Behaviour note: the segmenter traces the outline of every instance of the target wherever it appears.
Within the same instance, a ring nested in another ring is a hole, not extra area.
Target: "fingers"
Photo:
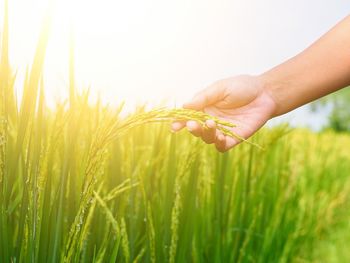
[[[206,143],[209,144],[214,144],[218,151],[223,152],[225,152],[232,148],[240,142],[232,137],[226,136],[223,133],[217,129],[217,126],[214,120],[207,120],[205,124],[206,124],[206,127],[202,127],[198,122],[194,121],[188,121],[186,124],[188,131],[192,133],[194,136],[199,137]]]
[[[172,131],[177,132],[186,127],[189,132],[196,137],[200,137],[205,143],[210,144],[215,144],[215,146],[218,151],[223,153],[238,145],[241,141],[235,138],[228,136],[226,136],[219,131],[216,124],[214,120],[206,120],[206,127],[202,127],[202,125],[195,121],[191,120],[192,121],[182,122],[177,121],[172,123],[171,126]]]
[[[215,121],[211,120],[207,120],[206,123],[206,127],[202,127],[198,122],[192,120],[185,122],[181,122],[177,121],[172,123],[171,125],[171,129],[173,132],[177,132],[186,127],[191,134],[197,137],[202,137],[203,141],[209,144],[214,143],[216,138],[216,125]]]
[[[218,81],[202,91],[196,94],[192,100],[184,104],[184,108],[192,109],[197,110],[201,110],[208,106],[209,106],[218,102],[224,98],[225,94],[225,85],[223,85],[223,81]]]
[[[215,145],[216,149],[220,152],[225,152],[226,150],[226,140],[225,135],[224,135],[221,133],[220,132],[217,136],[215,143]]]
[[[218,151],[223,153],[226,152],[234,147],[240,143],[238,140],[229,136],[226,136],[222,134],[220,134],[217,138],[216,142],[215,143],[216,148]]]
[[[228,136],[226,136],[226,140],[225,151],[227,151],[231,149],[240,143],[241,143],[241,141],[235,138]]]
[[[201,125],[195,121],[194,121],[190,120],[192,121],[187,121],[186,125],[189,132],[193,134],[191,135],[197,136],[195,137],[200,137],[202,135],[203,129]]]
[[[206,124],[206,126],[203,130],[202,134],[202,138],[205,143],[210,144],[214,143],[216,139],[216,125],[215,121],[211,120],[207,120],[205,124]]]
[[[186,122],[185,122],[175,121],[177,122],[173,122],[171,125],[171,129],[173,132],[177,132],[184,128],[186,126]]]
[[[180,122],[180,121],[173,122],[171,125],[171,129],[173,132],[177,132],[181,130],[185,127],[187,127],[188,131],[193,135],[197,137],[200,137],[202,134],[203,129],[201,125],[196,122],[191,120],[192,121],[183,122],[185,121]]]

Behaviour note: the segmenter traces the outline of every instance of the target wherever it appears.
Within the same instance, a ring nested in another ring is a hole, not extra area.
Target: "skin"
[[[271,118],[282,115],[299,107],[333,92],[350,85],[350,15],[339,23],[308,48],[296,56],[268,71],[258,76],[242,75],[233,77],[218,81],[196,94],[192,100],[184,104],[184,108],[192,109],[205,112],[239,125],[232,130],[243,137],[248,138],[258,130]],[[219,152],[225,152],[241,142],[217,131],[215,121],[209,120],[206,124],[207,128],[203,129],[196,121],[180,122],[173,122],[172,131],[178,131],[185,127],[195,136],[200,138],[208,144],[214,144]]]

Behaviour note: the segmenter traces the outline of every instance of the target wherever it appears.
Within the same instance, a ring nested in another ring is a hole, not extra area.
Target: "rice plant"
[[[48,108],[45,102],[45,91],[42,71],[48,37],[47,23],[43,28],[33,62],[27,74],[22,98],[16,99],[14,87],[15,76],[10,66],[8,54],[8,27],[6,9],[2,36],[0,74],[1,107],[0,122],[0,262],[7,262],[304,262],[322,260],[334,241],[333,233],[338,233],[347,228],[349,218],[350,168],[349,136],[326,132],[318,134],[303,129],[289,130],[282,126],[261,131],[251,143],[264,146],[264,151],[245,142],[228,153],[220,154],[185,133],[171,134],[167,124],[158,122],[195,119],[201,123],[212,117],[203,113],[179,109],[139,110],[125,118],[120,117],[122,106],[115,108],[105,106],[99,101],[89,105],[87,92],[78,93],[74,83],[74,69],[70,69],[70,96],[66,102],[58,103],[54,109]],[[243,140],[228,130],[233,124],[215,119],[223,133]],[[348,261],[350,255],[343,255],[342,260]]]

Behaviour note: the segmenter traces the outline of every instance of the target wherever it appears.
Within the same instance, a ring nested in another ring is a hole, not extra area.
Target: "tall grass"
[[[350,167],[349,136],[330,133],[315,134],[305,130],[296,130],[288,134],[283,127],[263,131],[254,138],[254,144],[265,145],[265,152],[246,143],[225,154],[221,154],[184,133],[170,134],[167,125],[152,123],[166,120],[193,118],[203,120],[209,116],[198,113],[179,110],[159,110],[145,112],[141,109],[126,119],[119,118],[121,107],[114,109],[98,103],[92,105],[88,103],[88,93],[79,94],[75,89],[74,68],[70,69],[70,99],[51,110],[45,103],[45,93],[42,71],[49,30],[47,22],[43,28],[32,66],[28,71],[22,99],[18,101],[13,88],[15,77],[9,63],[7,14],[5,9],[5,21],[2,36],[0,75],[1,104],[0,127],[0,262],[283,262],[312,260],[316,256],[319,243],[323,246],[334,231],[338,231],[349,219]],[[231,125],[223,122],[223,127]]]

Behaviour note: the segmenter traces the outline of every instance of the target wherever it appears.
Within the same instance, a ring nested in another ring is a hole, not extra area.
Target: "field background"
[[[328,132],[317,133],[304,129],[291,129],[286,125],[260,131],[252,140],[265,148],[265,151],[245,143],[223,155],[185,133],[172,134],[167,124],[149,124],[125,126],[125,119],[119,116],[122,108],[106,106],[99,99],[93,104],[89,103],[89,91],[77,92],[75,82],[72,51],[70,56],[69,95],[67,100],[59,103],[53,108],[46,105],[43,72],[49,29],[48,24],[43,25],[34,59],[27,72],[23,87],[23,97],[19,100],[14,89],[16,75],[9,62],[6,14],[2,40],[0,76],[0,262],[348,262],[350,258],[347,246],[350,240],[349,210],[350,177],[350,135]],[[144,116],[145,109],[139,106],[130,117]]]
[[[220,154],[214,149],[195,140],[185,133],[177,135],[170,133],[168,125],[150,124],[135,128],[122,137],[108,140],[108,133],[118,117],[106,108],[89,107],[83,96],[75,109],[46,111],[39,100],[38,111],[29,118],[25,134],[21,137],[20,130],[9,125],[7,134],[3,129],[1,184],[2,188],[1,209],[1,229],[0,254],[3,262],[18,260],[25,262],[66,261],[123,262],[252,262],[346,262],[349,258],[347,247],[349,225],[350,155],[348,148],[350,137],[329,132],[316,134],[306,130],[290,130],[284,126],[261,131],[253,140],[266,147],[264,151],[244,143],[227,154]]]

